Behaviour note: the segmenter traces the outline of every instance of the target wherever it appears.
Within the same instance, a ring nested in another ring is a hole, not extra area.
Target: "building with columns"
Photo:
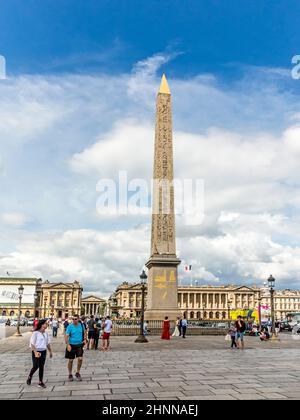
[[[105,309],[106,305],[106,300],[93,295],[91,295],[86,297],[82,298],[81,305],[81,314],[89,316],[90,315],[98,316],[97,315],[103,316],[104,314]]]
[[[287,314],[294,312],[300,312],[300,290],[295,290],[286,289],[284,290],[275,290],[274,297],[274,304],[275,318],[280,320],[286,318]],[[269,309],[269,313],[271,313],[270,308],[271,310],[271,298],[268,288],[264,288],[262,292],[261,301],[261,305]]]
[[[33,278],[17,278],[8,276],[6,277],[0,277],[0,316],[13,318],[18,316],[19,308],[19,294],[18,290],[21,285],[23,287],[23,291],[21,303],[21,316],[29,317],[33,317],[35,313],[35,294],[37,286],[41,279]]]
[[[189,319],[230,319],[234,311],[245,310],[258,310],[260,306],[267,309],[266,313],[270,312],[271,303],[269,290],[265,287],[260,288],[255,285],[251,286],[224,285],[222,286],[185,286],[178,286],[178,307],[183,316],[184,312]],[[138,283],[132,283],[125,282],[118,286],[114,294],[114,311],[122,318],[138,318],[141,313],[141,285]],[[285,319],[288,313],[293,312],[300,312],[300,291],[282,290],[276,290],[274,295],[275,315],[276,319]],[[146,290],[145,302],[147,303],[147,288]]]
[[[40,318],[45,317],[54,317],[64,319],[75,314],[81,314],[82,287],[78,281],[74,281],[73,283],[50,283],[48,280],[42,283],[41,280],[37,286],[37,295],[36,316]]]

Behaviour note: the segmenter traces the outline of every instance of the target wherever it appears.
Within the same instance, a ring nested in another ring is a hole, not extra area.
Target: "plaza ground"
[[[300,399],[300,340],[293,340],[291,334],[282,334],[279,342],[262,342],[256,337],[245,337],[246,350],[231,350],[223,336],[189,336],[185,339],[178,337],[166,342],[157,336],[149,337],[149,344],[134,343],[135,337],[112,337],[111,351],[105,353],[92,350],[86,351],[82,371],[83,382],[68,383],[67,376],[66,361],[64,357],[64,346],[62,333],[52,341],[54,355],[53,359],[47,359],[45,371],[45,382],[48,388],[44,390],[37,387],[38,377],[36,373],[31,386],[27,386],[25,382],[31,366],[31,356],[29,348],[30,332],[25,332],[22,338],[12,337],[0,340],[0,399],[96,399],[100,400],[131,399],[158,400],[162,399],[175,400],[213,400],[220,399],[233,400],[288,399]]]

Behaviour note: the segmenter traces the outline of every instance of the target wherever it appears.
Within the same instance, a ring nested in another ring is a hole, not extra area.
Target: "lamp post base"
[[[15,335],[14,336],[18,337],[22,337],[22,334],[18,332],[17,332],[13,334]]]
[[[147,343],[148,341],[144,335],[139,335],[135,341],[137,343]]]
[[[280,341],[279,337],[277,336],[273,333],[270,339],[272,341]]]

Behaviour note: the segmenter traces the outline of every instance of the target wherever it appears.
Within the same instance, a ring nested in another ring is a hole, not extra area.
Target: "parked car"
[[[10,326],[15,327],[18,325],[18,321],[16,320],[11,320]]]
[[[28,319],[27,322],[27,326],[33,326],[34,322],[34,319]]]
[[[280,331],[292,331],[293,328],[289,322],[281,322],[280,327]]]

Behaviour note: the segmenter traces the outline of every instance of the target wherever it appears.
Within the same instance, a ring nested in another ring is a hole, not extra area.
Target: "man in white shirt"
[[[110,341],[110,334],[112,330],[113,325],[111,320],[109,316],[108,315],[102,325],[103,334],[102,337],[102,345],[101,350],[106,351],[109,349]]]
[[[58,321],[54,318],[52,321],[52,325],[51,323],[52,329],[52,333],[53,337],[57,337],[57,333],[59,325]]]

